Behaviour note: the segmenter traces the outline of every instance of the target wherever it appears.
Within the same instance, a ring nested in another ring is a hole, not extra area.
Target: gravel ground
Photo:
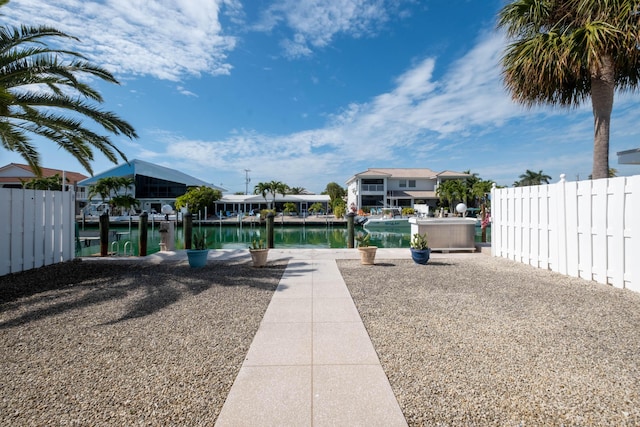
[[[480,257],[432,259],[427,266],[419,266],[408,260],[382,261],[373,266],[362,266],[358,260],[337,261],[410,426],[561,426],[640,426],[640,295],[494,258]],[[0,425],[112,426],[129,425],[212,425],[222,407],[285,266],[285,261],[272,261],[266,269],[252,269],[247,262],[210,262],[203,270],[190,269],[185,261],[153,265],[124,262],[76,261],[0,278]]]
[[[389,261],[366,267],[351,259],[337,262],[349,288],[407,420],[413,426],[638,426],[640,420],[640,294],[540,270],[499,258],[476,257],[463,259],[432,259],[426,267],[413,264],[411,260]]]
[[[103,426],[168,426],[212,425],[220,411],[285,267],[285,262],[271,262],[267,268],[255,269],[248,263],[210,262],[204,269],[190,269],[186,261],[154,265],[125,262],[103,262],[73,261],[0,278],[0,426]]]

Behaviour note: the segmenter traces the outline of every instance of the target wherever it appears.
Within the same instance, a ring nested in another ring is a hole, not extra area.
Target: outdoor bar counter
[[[410,218],[411,232],[412,237],[416,233],[422,234],[427,233],[428,245],[432,251],[440,251],[444,252],[453,251],[475,251],[475,238],[476,218],[471,218],[454,217],[452,218]]]

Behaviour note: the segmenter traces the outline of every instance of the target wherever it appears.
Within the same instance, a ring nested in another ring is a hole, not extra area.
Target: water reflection
[[[274,228],[274,247],[279,248],[347,248],[347,227],[305,226],[285,226],[276,224]],[[194,231],[201,230],[205,232],[208,247],[212,249],[244,249],[249,247],[254,239],[266,241],[266,228],[258,226],[233,227],[225,226],[195,226]],[[375,231],[371,233],[370,244],[382,248],[410,248],[410,232],[383,232]],[[130,242],[128,252],[138,255],[138,228],[111,228],[112,235],[117,237],[110,242],[109,250],[122,254],[125,242]],[[148,254],[159,252],[160,234],[157,227],[149,229],[147,242]],[[83,244],[79,249],[78,256],[89,256],[99,252],[99,245],[97,241],[92,241],[92,246],[87,247]],[[176,231],[176,250],[184,249],[184,229],[180,226]],[[81,234],[97,233],[97,228],[84,230]],[[480,241],[480,228],[476,232],[476,241]],[[356,227],[356,232],[367,232],[360,227]],[[490,237],[490,230],[486,233]]]

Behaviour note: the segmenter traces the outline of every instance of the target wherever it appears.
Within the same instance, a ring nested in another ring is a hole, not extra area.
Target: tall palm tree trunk
[[[610,122],[613,103],[615,82],[613,60],[609,55],[603,55],[599,64],[594,65],[591,74],[591,95],[594,120],[594,147],[592,179],[608,178],[609,174],[609,150]]]

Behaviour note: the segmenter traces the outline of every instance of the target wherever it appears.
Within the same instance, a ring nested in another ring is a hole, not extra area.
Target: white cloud
[[[311,55],[313,48],[321,48],[327,46],[336,36],[343,34],[353,37],[360,37],[376,33],[385,22],[389,20],[389,11],[395,3],[383,0],[277,0],[263,13],[261,21],[253,28],[260,31],[270,31],[280,24],[284,24],[294,33],[291,37],[284,39],[281,43],[286,55],[292,58]]]
[[[191,91],[190,91],[182,86],[178,86],[175,88],[179,91],[178,92],[186,96],[197,97],[198,97],[198,95]]]
[[[368,102],[350,104],[330,117],[325,127],[307,130],[287,135],[267,135],[251,130],[239,130],[223,141],[193,141],[173,135],[164,137],[168,156],[185,159],[194,167],[198,164],[203,172],[211,170],[232,172],[236,169],[250,168],[255,177],[264,176],[266,180],[286,170],[295,185],[312,188],[316,176],[350,176],[354,171],[378,165],[405,167],[433,167],[435,157],[448,160],[470,152],[455,147],[458,140],[470,132],[485,132],[487,128],[498,127],[507,120],[530,113],[515,106],[502,86],[497,59],[504,44],[501,35],[485,35],[472,51],[457,61],[437,79],[434,77],[437,66],[436,58],[424,58],[395,79],[394,89],[373,98]]]
[[[40,0],[14,0],[2,9],[9,22],[52,26],[79,38],[82,42],[72,47],[95,62],[117,74],[149,75],[157,78],[175,81],[181,80],[185,75],[199,75],[204,72],[213,75],[229,74],[232,67],[227,60],[227,53],[235,48],[236,38],[224,34],[220,21],[220,15],[226,11],[236,18],[241,12],[241,6],[238,0],[167,0],[145,1],[115,0],[96,1],[76,0],[59,0],[55,2]]]

